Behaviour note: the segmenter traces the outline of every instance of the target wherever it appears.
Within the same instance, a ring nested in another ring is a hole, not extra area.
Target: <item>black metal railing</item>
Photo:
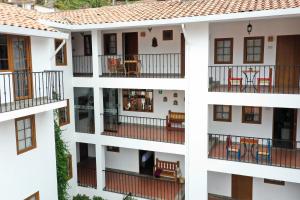
[[[167,53],[163,54],[147,54],[129,55],[125,56],[121,55],[99,55],[100,65],[100,71],[103,73],[99,76],[106,77],[123,77],[158,78],[184,78],[184,64],[180,61],[184,60],[182,58],[183,55],[179,53]]]
[[[141,175],[136,173],[131,172],[127,172],[118,170],[108,169],[104,170],[105,176],[105,186],[104,190],[107,191],[116,193],[127,194],[131,192],[132,196],[149,199],[166,200],[182,200],[184,199],[182,190],[184,190],[184,184],[180,183],[177,181],[170,179],[155,178],[154,176]]]
[[[208,157],[210,158],[226,160],[259,164],[262,165],[268,165],[280,167],[291,168],[300,168],[300,142],[297,141],[293,142],[289,140],[277,139],[250,137],[230,135],[218,134],[209,134],[209,139],[208,150],[209,152]]]
[[[40,105],[47,104],[59,101],[64,100],[63,71],[55,71],[33,72],[19,71],[21,72],[6,73],[0,74],[0,113],[2,113]]]
[[[93,67],[92,56],[73,56],[73,76],[76,77],[92,77],[93,75]]]
[[[300,82],[300,66],[290,66],[268,65],[246,65],[242,66],[209,66],[208,72],[209,80],[209,91],[216,92],[232,92],[255,93],[281,93],[300,94],[300,87],[299,89]]]
[[[123,115],[101,114],[101,119],[104,123],[104,132],[101,134],[112,136],[129,138],[162,142],[180,144],[184,144],[185,138],[185,130],[183,124],[172,124],[172,127],[167,127],[167,123],[166,119],[154,118],[133,116]]]
[[[79,164],[78,163],[77,170],[77,180],[78,186],[94,188],[97,188],[97,179],[96,168],[92,168],[84,166],[82,166]]]

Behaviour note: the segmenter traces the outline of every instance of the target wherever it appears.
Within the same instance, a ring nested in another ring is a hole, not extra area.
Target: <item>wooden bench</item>
[[[184,130],[185,114],[186,113],[177,112],[173,112],[170,110],[169,109],[168,115],[166,117],[166,124],[167,130]]]
[[[177,178],[177,171],[179,168],[179,161],[175,162],[165,161],[160,160],[157,158],[156,157],[156,162],[154,168],[154,173],[157,170],[161,169],[160,177],[170,178],[175,180],[176,182]]]

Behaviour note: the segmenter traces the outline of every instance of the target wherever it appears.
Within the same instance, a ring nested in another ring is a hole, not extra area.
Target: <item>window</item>
[[[25,200],[39,200],[40,199],[39,196],[39,192],[36,192],[36,193],[26,198]]]
[[[5,71],[9,70],[8,52],[8,44],[7,35],[0,34],[0,71]]]
[[[70,123],[70,117],[69,102],[69,98],[67,101],[67,106],[62,108],[59,108],[58,111],[59,121],[59,125],[62,126]]]
[[[264,37],[246,37],[244,40],[244,63],[263,63],[264,57]]]
[[[20,154],[33,149],[36,147],[35,125],[35,119],[33,115],[30,116],[19,118],[15,120],[16,136],[17,149],[17,153]]]
[[[70,154],[68,154],[67,161],[67,170],[68,180],[69,180],[73,177],[72,164],[72,155]]]
[[[271,179],[264,179],[264,183],[278,185],[284,186],[286,184],[284,183],[286,182],[277,180]]]
[[[65,65],[67,65],[67,53],[66,44],[64,44],[62,48],[57,52],[56,57],[56,65],[60,66]],[[56,49],[62,44],[63,40],[55,39],[55,49]]]
[[[91,56],[92,54],[92,46],[91,35],[84,35],[84,55],[87,56]]]
[[[215,64],[232,64],[233,62],[233,38],[218,38],[220,39],[215,39],[215,45],[214,60]]]
[[[114,152],[118,152],[116,153],[120,152],[120,151],[119,147],[111,146],[107,146],[107,151]]]
[[[164,30],[163,33],[163,40],[173,40],[173,30]]]
[[[245,123],[249,123],[260,124],[261,122],[262,111],[261,107],[257,107],[243,106],[242,109],[242,122]]]
[[[214,121],[220,121],[231,122],[232,108],[231,106],[225,105],[214,105]]]
[[[114,32],[113,34],[104,34],[104,54],[107,55],[116,55],[117,53],[117,36]]]

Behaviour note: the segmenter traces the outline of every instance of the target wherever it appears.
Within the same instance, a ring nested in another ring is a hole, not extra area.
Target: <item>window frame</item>
[[[163,35],[162,33],[163,37],[163,41],[168,41],[173,40],[173,30],[163,30]]]
[[[66,180],[69,180],[73,178],[73,167],[72,169],[73,165],[72,160],[72,155],[69,153],[67,156],[67,168],[68,166],[67,170],[68,174],[67,173],[68,177],[67,176],[68,179]]]
[[[233,38],[215,38],[214,45],[214,64],[233,64],[233,52],[234,42]],[[228,62],[222,61],[218,61],[217,56],[217,42],[222,41],[226,41],[224,40],[229,40],[231,44],[230,49],[231,53],[230,51],[230,60]]]
[[[214,105],[213,108],[213,119],[214,121],[227,122],[232,122],[232,106],[230,105]],[[217,114],[216,109],[217,111],[216,107],[218,106],[229,106],[229,118],[227,119],[218,119],[216,115]]]
[[[67,44],[65,43],[61,49],[56,53],[55,58],[55,62],[56,66],[66,66],[68,62],[67,61]],[[58,63],[57,60],[57,54],[61,51],[63,50],[64,51],[63,60],[63,62],[62,63]],[[64,41],[61,39],[55,39],[54,42],[54,47],[56,51],[56,43],[59,42],[60,42],[60,44]]]
[[[260,64],[264,63],[264,60],[265,38],[264,36],[258,36],[254,37],[244,37],[244,50],[243,63],[246,64]],[[254,40],[256,39],[261,39],[262,41],[262,43],[260,55],[260,60],[258,61],[248,61],[247,58],[247,52],[248,54],[247,48],[248,50],[247,41],[250,40]]]
[[[39,190],[38,192],[37,190],[37,192],[24,199],[25,200],[29,200],[33,197],[35,197],[36,200],[40,200]]]
[[[103,35],[103,49],[104,55],[117,55],[117,48],[118,50],[117,46],[118,48],[117,44],[118,46],[117,38],[117,33],[106,33],[104,34]],[[110,44],[110,40],[109,40],[111,35],[114,35],[115,37],[115,52],[113,53],[111,53],[109,49],[110,49],[109,42]]]
[[[69,124],[70,124],[70,108],[69,99],[67,99],[67,106],[62,108],[59,108],[58,111],[58,116],[59,126],[63,126]],[[61,122],[60,117],[60,111],[61,109],[65,109],[66,114],[67,118],[68,119],[64,122]]]
[[[262,122],[262,107],[254,106],[242,106],[242,123],[251,124],[261,124]],[[254,108],[259,108],[259,115],[258,113],[259,117],[259,121],[247,121],[245,118],[245,110],[247,107]]]
[[[34,149],[37,147],[36,138],[36,132],[35,121],[35,117],[34,115],[24,116],[26,117],[16,118],[15,121],[15,127],[16,141],[17,155],[19,155]],[[31,121],[31,131],[32,145],[21,150],[19,150],[19,146],[18,131],[17,123],[18,121],[28,119],[28,117]]]
[[[92,56],[92,39],[91,35],[84,35],[84,56]],[[89,49],[87,43],[86,38],[89,38],[87,39],[89,44],[90,49],[90,53],[89,54],[87,49]]]

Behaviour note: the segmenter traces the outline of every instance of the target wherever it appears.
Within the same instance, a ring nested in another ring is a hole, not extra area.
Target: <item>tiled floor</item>
[[[105,177],[106,183],[105,190],[108,191],[125,194],[132,193],[133,196],[152,199],[161,200],[181,200],[183,195],[184,185],[174,181],[175,180],[168,180],[155,178],[151,176],[147,176],[136,174],[136,173],[112,170],[107,170],[105,173]]]
[[[156,126],[139,125],[133,124],[126,124],[122,123],[124,124],[116,125],[117,132],[112,132],[106,131],[101,134],[106,135],[120,137],[131,138],[144,140],[148,140],[162,142],[181,144],[184,144],[185,139],[184,136],[184,131],[177,130],[169,131],[168,131],[165,126],[160,126],[162,127]]]
[[[261,157],[258,161],[258,164],[277,166],[289,168],[300,168],[300,149],[290,149],[278,148],[272,147],[271,160],[271,162],[267,162],[267,159],[261,159]],[[225,142],[218,142],[212,146],[208,156],[211,158],[222,159],[226,160],[227,159],[226,144]],[[255,156],[256,148],[248,149],[247,152],[242,144],[241,149],[241,157],[240,162],[257,163]],[[238,158],[237,154],[232,154],[228,156],[228,160],[239,161]]]

